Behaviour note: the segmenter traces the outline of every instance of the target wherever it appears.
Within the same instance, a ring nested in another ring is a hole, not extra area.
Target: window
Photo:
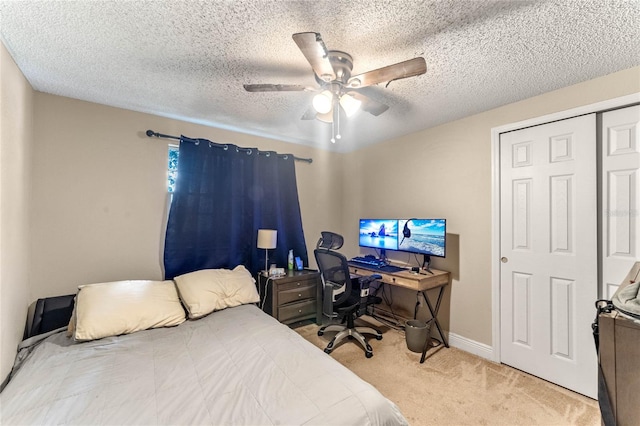
[[[175,185],[177,177],[178,169],[179,146],[173,145],[169,145],[168,150],[168,163],[167,184],[168,192],[173,193],[175,189]]]

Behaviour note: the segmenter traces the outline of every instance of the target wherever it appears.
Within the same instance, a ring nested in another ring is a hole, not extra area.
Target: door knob
[[[508,262],[508,258],[506,257],[501,257],[501,259],[500,259],[502,263],[506,263]]]

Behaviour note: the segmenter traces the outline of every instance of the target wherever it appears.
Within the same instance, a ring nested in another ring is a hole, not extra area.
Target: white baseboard
[[[449,333],[448,336],[449,345],[456,348],[473,354],[486,359],[493,361],[494,359],[493,349],[492,346],[480,343],[454,333]]]

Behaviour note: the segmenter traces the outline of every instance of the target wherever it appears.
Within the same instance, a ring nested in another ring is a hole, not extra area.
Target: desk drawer
[[[298,303],[294,303],[287,305],[279,307],[278,318],[283,323],[303,317],[308,316],[316,316],[316,304],[315,300],[309,300],[307,301]]]
[[[301,301],[307,299],[316,299],[316,287],[315,283],[311,282],[307,282],[300,286],[289,290],[280,290],[278,297],[279,304],[282,305],[297,301]]]

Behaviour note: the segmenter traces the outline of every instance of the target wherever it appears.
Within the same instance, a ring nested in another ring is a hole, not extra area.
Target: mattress
[[[276,425],[403,425],[408,423],[397,407],[374,388],[312,344],[253,305],[244,305],[216,312],[202,319],[189,321],[175,327],[149,330],[76,344],[62,332],[54,333],[39,342],[21,349],[19,357],[25,359],[0,395],[0,421],[3,425],[20,424],[89,424],[94,425],[153,424]]]

